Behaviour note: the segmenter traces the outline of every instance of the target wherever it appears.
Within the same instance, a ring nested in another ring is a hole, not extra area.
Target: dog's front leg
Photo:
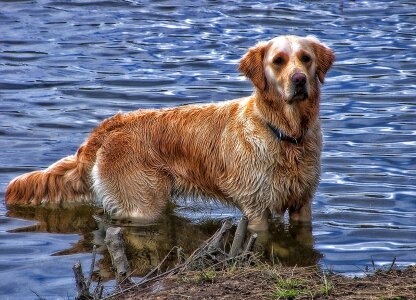
[[[311,221],[311,202],[309,199],[303,206],[298,209],[292,209],[294,208],[289,209],[289,215],[290,219],[294,221],[307,222]]]

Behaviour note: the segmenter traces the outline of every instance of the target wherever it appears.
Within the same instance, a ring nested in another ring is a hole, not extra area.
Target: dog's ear
[[[254,47],[250,48],[248,52],[244,55],[240,61],[239,68],[240,72],[242,72],[245,76],[251,80],[256,87],[260,90],[265,90],[266,86],[266,79],[264,71],[264,57],[268,47],[268,43],[264,42],[260,42]]]
[[[324,79],[327,72],[331,67],[333,63],[335,60],[335,55],[331,49],[325,45],[321,43],[318,39],[312,36],[308,36],[307,39],[312,43],[317,61],[317,68],[316,73],[320,82],[324,84]]]

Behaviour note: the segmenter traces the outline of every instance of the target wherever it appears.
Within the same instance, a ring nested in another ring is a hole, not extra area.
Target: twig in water
[[[130,274],[128,261],[125,252],[124,245],[122,237],[122,229],[119,227],[109,227],[106,232],[105,242],[109,252],[111,259],[112,263],[116,270],[116,279],[119,284],[126,281],[130,283],[130,280],[128,276]]]
[[[82,271],[82,267],[80,262],[78,261],[73,267],[73,272],[74,272],[77,290],[77,295],[75,299],[78,300],[90,299],[93,298],[90,293],[88,288]]]
[[[254,245],[256,241],[258,235],[256,234],[258,233],[255,233],[251,235],[243,253],[243,254],[247,255],[249,253],[253,251]]]
[[[41,297],[38,293],[31,289],[31,292],[35,294],[37,296],[37,300],[46,300],[46,298]]]
[[[94,245],[92,254],[93,254],[91,263],[90,267],[90,271],[88,281],[87,279],[86,286],[88,290],[90,286],[91,285],[93,273],[95,265],[96,253],[96,245]]]
[[[395,256],[388,270],[389,271],[391,271],[393,268],[396,261],[396,257]]]
[[[247,229],[248,223],[248,218],[245,216],[243,216],[238,223],[237,227],[232,244],[229,255],[230,257],[234,257],[238,255],[241,250],[245,237]]]
[[[371,257],[371,260],[374,273],[376,270],[375,262],[374,261],[373,257]]]
[[[218,231],[214,234],[210,243],[208,243],[210,249],[215,250],[221,247],[220,246],[221,241],[228,230],[231,229],[232,225],[231,221],[227,219],[223,224],[220,230]]]

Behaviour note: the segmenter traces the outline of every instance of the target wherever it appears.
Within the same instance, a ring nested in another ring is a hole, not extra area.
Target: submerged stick
[[[232,225],[231,221],[229,220],[225,220],[221,228],[215,235],[212,240],[209,244],[208,248],[210,249],[208,250],[216,250],[220,248],[220,245],[223,238],[227,231],[231,229]]]
[[[244,251],[243,254],[246,255],[251,252],[253,251],[254,245],[256,241],[258,235],[256,234],[258,233],[255,233],[251,235],[248,241]]]
[[[107,247],[110,254],[111,259],[113,267],[116,269],[116,279],[118,283],[125,281],[129,282],[128,276],[130,272],[129,271],[129,266],[126,255],[123,241],[122,236],[122,229],[119,227],[109,227],[106,232],[105,242]]]
[[[247,229],[248,223],[248,218],[244,215],[240,220],[237,226],[237,227],[232,244],[229,255],[229,257],[233,258],[237,256],[241,250],[245,237]]]
[[[392,270],[396,261],[396,257],[395,256],[388,270],[388,272]]]
[[[89,292],[89,289],[86,282],[82,271],[82,267],[80,262],[79,261],[73,266],[73,270],[75,278],[77,290],[77,295],[75,299],[80,300],[91,299],[92,297]]]
[[[90,285],[91,285],[93,273],[95,265],[96,255],[96,250],[97,248],[95,244],[93,247],[93,255],[90,267],[90,270],[89,277],[86,283],[87,288],[89,289]]]

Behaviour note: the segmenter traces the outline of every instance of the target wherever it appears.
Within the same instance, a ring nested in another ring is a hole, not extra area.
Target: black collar
[[[267,122],[268,127],[269,127],[277,138],[279,140],[289,142],[289,143],[297,145],[302,142],[303,136],[302,134],[299,138],[293,138],[295,137],[288,136],[283,133],[277,128],[271,124]]]

